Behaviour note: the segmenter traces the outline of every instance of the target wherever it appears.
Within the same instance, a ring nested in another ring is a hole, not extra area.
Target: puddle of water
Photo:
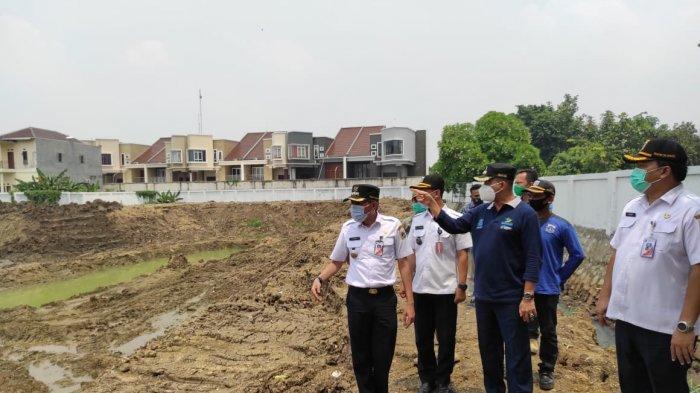
[[[131,356],[135,351],[144,346],[150,341],[165,334],[166,330],[172,326],[181,324],[189,315],[180,313],[176,310],[174,310],[160,315],[152,320],[151,324],[154,331],[152,332],[142,334],[127,342],[116,347],[110,348],[114,352],[118,352],[125,356]]]
[[[153,273],[159,268],[167,264],[168,258],[159,258],[125,266],[115,267],[105,269],[67,280],[34,285],[21,288],[0,291],[0,309],[11,308],[22,305],[37,307],[55,301],[64,300],[76,295],[92,292],[101,287],[105,287],[129,281],[139,276]],[[203,251],[186,255],[188,261],[195,263],[201,260],[214,260],[224,258],[238,251],[237,247],[217,250]]]
[[[600,347],[607,348],[615,346],[615,336],[614,329],[609,326],[602,326],[598,321],[593,321],[593,325],[595,330],[595,341]]]
[[[43,345],[33,346],[28,349],[31,352],[41,352],[51,354],[77,354],[77,348],[75,344],[67,345],[69,346],[63,345],[55,345],[52,344],[48,345]]]
[[[70,393],[78,391],[81,387],[81,383],[93,381],[90,376],[75,377],[70,371],[47,360],[37,363],[32,363],[27,368],[29,373],[33,378],[47,386],[50,393]]]

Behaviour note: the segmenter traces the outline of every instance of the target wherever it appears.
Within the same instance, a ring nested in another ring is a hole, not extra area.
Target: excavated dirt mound
[[[275,204],[221,204],[145,206],[109,210],[103,217],[115,231],[109,239],[120,239],[112,252],[116,255],[159,246],[161,250],[185,250],[193,244],[203,244],[207,233],[215,242],[245,241],[237,252],[221,260],[188,265],[178,262],[178,269],[166,269],[102,291],[33,309],[26,307],[0,311],[0,371],[0,384],[18,392],[35,392],[45,388],[26,372],[27,368],[48,361],[69,371],[74,378],[63,383],[75,383],[81,378],[93,379],[82,384],[83,392],[178,392],[182,391],[279,392],[330,392],[355,391],[346,330],[344,269],[329,283],[323,303],[313,302],[308,291],[312,280],[326,263],[341,224],[347,217],[347,206],[337,203],[279,203]],[[585,309],[560,316],[560,354],[556,391],[597,393],[618,391],[613,350],[596,346],[592,325]],[[457,352],[459,359],[452,380],[461,392],[482,392],[483,388],[473,309],[460,305]],[[416,356],[413,329],[400,328],[391,378],[391,391],[416,391],[418,380],[413,360]],[[382,200],[383,213],[403,217],[410,214],[408,201]],[[36,351],[37,345],[71,347],[75,351]],[[33,236],[32,223],[28,223],[20,236]],[[58,247],[56,254],[70,255],[73,251]],[[15,248],[14,255],[32,256]],[[81,215],[96,214],[82,210]],[[398,315],[404,302],[400,299]],[[46,233],[46,237],[63,235]]]

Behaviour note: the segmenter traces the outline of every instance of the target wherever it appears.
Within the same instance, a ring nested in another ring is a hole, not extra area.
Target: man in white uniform
[[[609,263],[596,308],[598,319],[605,325],[605,317],[616,320],[615,329],[618,368],[621,391],[625,393],[687,393],[689,389],[687,382],[687,372],[691,364],[696,338],[700,331],[697,325],[700,312],[700,204],[696,195],[684,188],[682,183],[687,173],[688,158],[682,146],[670,139],[655,139],[646,142],[638,154],[625,156],[625,160],[637,164],[630,177],[631,187],[644,194],[629,202],[625,207],[611,244],[615,251]]]
[[[411,225],[408,240],[415,253],[415,273],[412,283],[413,294],[415,303],[415,336],[418,353],[418,370],[421,382],[419,393],[430,393],[436,389],[440,393],[454,392],[449,383],[454,364],[455,342],[457,319],[457,304],[466,300],[468,259],[468,251],[472,246],[471,234],[452,235],[441,229],[425,206],[417,202],[413,202],[414,215]],[[428,175],[423,178],[422,182],[410,188],[429,192],[446,213],[456,218],[462,215],[444,206],[442,198],[444,190],[444,179],[438,175]],[[436,335],[439,345],[437,360],[434,349],[434,339]]]
[[[389,373],[394,353],[397,330],[397,319],[396,314],[397,300],[394,290],[396,278],[396,261],[398,260],[401,277],[404,282],[410,282],[412,268],[407,258],[412,252],[400,221],[396,218],[379,214],[379,187],[367,184],[354,185],[351,196],[343,201],[351,201],[350,212],[352,219],[343,224],[328,264],[314,281],[311,288],[312,294],[317,300],[321,299],[322,284],[330,279],[347,260],[349,265],[346,280],[348,291],[346,301],[353,368],[360,393],[387,393]],[[414,320],[413,294],[409,287],[406,293],[406,302],[403,326],[408,327]]]

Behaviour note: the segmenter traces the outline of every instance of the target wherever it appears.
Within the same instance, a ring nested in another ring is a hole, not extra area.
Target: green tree
[[[474,176],[482,172],[488,162],[486,155],[482,153],[474,135],[474,125],[467,123],[457,123],[443,127],[442,138],[438,143],[439,156],[438,160],[431,168],[430,172],[440,174],[445,180],[447,189],[452,189],[456,183],[467,182],[472,181]]]
[[[579,138],[586,124],[586,117],[577,114],[578,110],[578,97],[566,94],[563,101],[555,107],[549,102],[543,105],[518,105],[516,115],[530,130],[533,145],[540,150],[540,155],[546,164],[550,164],[555,155],[571,147],[574,139]]]
[[[541,174],[547,166],[540,157],[540,151],[531,144],[531,138],[530,131],[520,119],[514,114],[507,115],[501,112],[491,111],[480,118],[476,123],[474,130],[474,134],[481,150],[486,156],[489,162],[500,162],[509,163],[519,168],[536,168]]]
[[[660,136],[675,140],[683,146],[687,154],[691,165],[700,165],[700,137],[697,130],[692,122],[683,122],[679,124],[675,124],[671,129],[664,129],[660,131]]]
[[[594,142],[586,142],[557,154],[553,159],[551,164],[548,169],[548,174],[553,175],[563,175],[605,172],[615,170],[620,168],[623,163],[621,156],[613,155],[604,145]]]

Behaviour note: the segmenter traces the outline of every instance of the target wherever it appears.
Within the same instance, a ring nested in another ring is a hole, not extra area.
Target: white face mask
[[[482,200],[486,203],[490,203],[494,201],[497,193],[503,190],[503,188],[502,188],[497,192],[493,189],[493,185],[485,185],[478,191],[480,191],[480,195]]]

